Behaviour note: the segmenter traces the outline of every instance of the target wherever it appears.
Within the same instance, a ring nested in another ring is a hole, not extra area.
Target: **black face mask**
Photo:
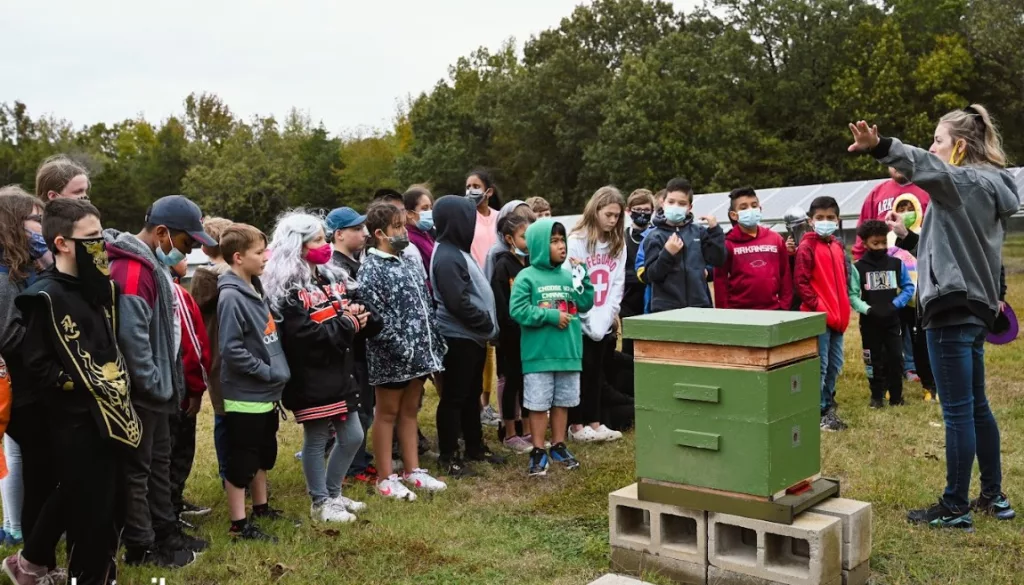
[[[400,253],[406,249],[409,245],[410,241],[407,235],[397,235],[389,237],[389,243],[392,248],[396,253]]]
[[[652,216],[652,212],[631,212],[631,218],[633,222],[637,227],[644,228],[648,226],[651,220]]]
[[[867,253],[868,257],[873,260],[876,261],[884,260],[888,255],[888,251],[884,249],[879,250],[868,250]]]
[[[87,300],[95,304],[108,306],[112,305],[113,299],[110,278],[109,262],[103,237],[86,239],[70,239],[75,242],[76,254],[76,264],[78,272],[78,278],[83,290],[83,294]]]

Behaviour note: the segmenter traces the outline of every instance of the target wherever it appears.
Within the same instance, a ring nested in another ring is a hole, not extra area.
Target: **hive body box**
[[[820,470],[820,441],[819,420],[820,378],[816,336],[825,330],[824,314],[690,308],[625,319],[624,336],[635,340],[636,470],[639,478],[769,498],[804,480],[817,476]]]

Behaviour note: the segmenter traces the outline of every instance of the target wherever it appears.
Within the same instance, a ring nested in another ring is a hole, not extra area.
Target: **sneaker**
[[[897,401],[894,401],[890,399],[889,405],[894,407],[903,406],[905,405],[905,402],[902,398]]]
[[[473,454],[467,454],[466,458],[471,461],[480,462],[485,462],[494,465],[504,465],[507,461],[505,458],[495,453],[493,453],[485,444],[480,452]]]
[[[278,540],[275,536],[269,535],[260,530],[258,526],[250,521],[245,526],[238,530],[232,528],[229,532],[230,536],[236,541],[246,540],[253,541],[267,542],[276,544]]]
[[[375,484],[377,480],[376,474],[370,474],[364,471],[356,474],[352,477],[355,481],[363,483],[371,484]]]
[[[501,423],[501,419],[497,412],[489,404],[481,410],[481,424],[485,426],[496,427]]]
[[[605,436],[604,441],[613,441],[620,440],[623,436],[620,431],[613,430],[609,428],[605,425],[601,424],[597,430],[599,436]]]
[[[3,562],[3,571],[15,585],[35,585],[47,577],[47,568],[43,566],[38,566],[32,565],[23,559],[20,552],[6,558]]]
[[[846,424],[840,419],[834,409],[830,409],[821,417],[820,426],[821,430],[829,432],[842,431],[848,428]]]
[[[517,436],[516,436],[503,440],[503,445],[514,452],[520,454],[530,453],[533,448],[532,444],[524,439],[523,437]]]
[[[211,508],[197,505],[186,501],[187,502],[183,502],[179,510],[179,515],[184,516],[205,516],[211,512]]]
[[[579,461],[571,454],[564,443],[558,443],[551,448],[550,455],[551,459],[562,465],[568,470],[576,470],[580,465]]]
[[[404,482],[415,488],[433,492],[446,490],[447,486],[444,482],[438,480],[430,475],[425,469],[417,468],[412,473],[404,475]]]
[[[23,544],[23,536],[21,532],[5,532],[4,537],[2,544],[5,546],[11,546],[9,547],[19,546]]]
[[[880,409],[884,407],[884,400],[876,398],[872,398],[870,401],[869,407],[873,409]]]
[[[302,460],[303,454],[301,450],[295,453],[295,459],[298,460]]]
[[[128,547],[124,559],[126,565],[133,566],[149,565],[166,568],[181,568],[192,564],[196,558],[196,554],[189,550],[172,550],[165,548],[155,547],[151,549]]]
[[[932,527],[939,528],[956,528],[965,530],[970,532],[974,530],[973,521],[970,510],[961,514],[957,514],[948,509],[945,505],[940,502],[928,508],[910,511],[907,515],[908,522],[915,524],[927,524]]]
[[[302,524],[301,520],[287,515],[280,510],[268,507],[267,509],[261,512],[257,511],[254,506],[252,514],[252,518],[259,518],[272,521],[283,520],[292,523],[296,528],[301,526]]]
[[[602,440],[594,429],[588,425],[584,425],[579,431],[575,431],[569,430],[569,437],[572,441],[586,443]]]
[[[67,570],[63,568],[57,568],[50,571],[45,579],[39,582],[39,585],[66,585],[69,581],[69,575]]]
[[[185,533],[176,522],[171,531],[158,541],[157,547],[173,551],[183,550],[198,553],[205,551],[209,547],[209,543],[202,539],[196,538]]]
[[[313,522],[336,522],[347,523],[356,521],[356,516],[347,511],[342,505],[332,500],[326,500],[318,504],[313,502],[310,512]]]
[[[192,531],[196,530],[196,526],[179,516],[177,520],[179,527],[183,530],[188,530]]]
[[[530,452],[528,471],[528,475],[533,477],[546,475],[549,464],[549,457],[547,451],[535,448]]]
[[[416,494],[408,489],[399,479],[398,474],[392,474],[387,478],[380,480],[376,486],[378,494],[383,497],[405,500],[411,502],[417,499]]]
[[[971,510],[986,514],[994,517],[1000,520],[1009,520],[1015,518],[1015,512],[1011,506],[1005,494],[1001,493],[992,497],[982,495],[971,502]]]
[[[461,458],[456,457],[449,460],[443,458],[439,458],[439,464],[445,476],[457,479],[470,477],[474,477],[478,474],[467,466]]]
[[[924,402],[938,402],[938,395],[936,390],[932,389],[926,389],[924,392]]]
[[[911,370],[911,371],[906,372],[905,378],[909,382],[915,383],[919,383],[921,380],[916,371]]]
[[[366,510],[367,506],[365,503],[353,500],[342,495],[332,499],[332,500],[349,512],[354,513],[360,512]]]

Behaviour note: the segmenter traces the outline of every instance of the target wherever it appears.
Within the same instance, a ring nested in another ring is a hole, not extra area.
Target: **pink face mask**
[[[306,253],[306,259],[311,263],[317,265],[323,265],[330,261],[333,251],[331,246],[328,242],[317,248],[309,248]]]

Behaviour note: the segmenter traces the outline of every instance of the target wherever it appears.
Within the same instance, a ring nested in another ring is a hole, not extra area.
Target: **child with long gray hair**
[[[363,430],[358,417],[359,389],[353,378],[354,358],[352,348],[354,335],[376,324],[372,309],[360,302],[354,302],[348,293],[349,279],[330,263],[332,248],[326,240],[323,219],[300,209],[285,213],[278,220],[269,249],[271,254],[262,279],[268,299],[281,316],[279,331],[292,375],[284,390],[282,403],[304,427],[302,465],[312,503],[311,515],[315,521],[348,522],[355,520],[354,514],[367,506],[342,496],[342,481],[363,438]],[[325,463],[326,449],[333,428],[336,433],[336,441]]]

